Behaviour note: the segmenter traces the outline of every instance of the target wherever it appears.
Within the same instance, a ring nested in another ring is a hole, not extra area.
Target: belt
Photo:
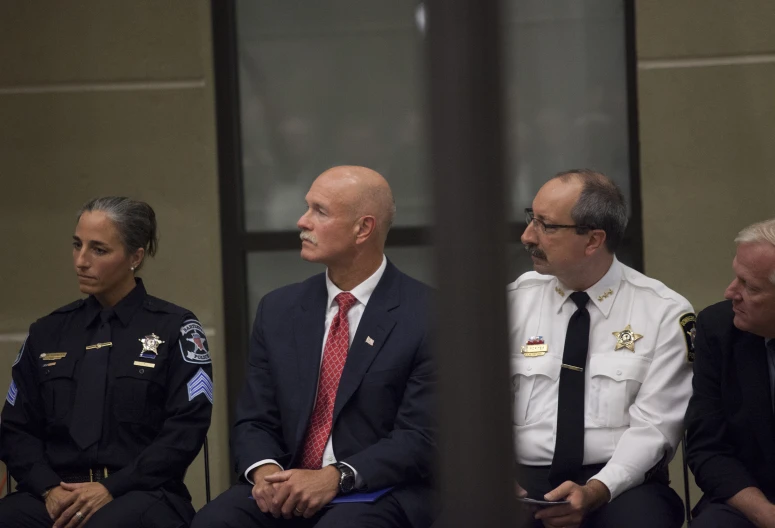
[[[541,497],[550,491],[554,488],[548,481],[548,477],[551,466],[530,466],[517,463],[517,473],[518,483],[529,492],[531,497]],[[669,485],[668,465],[660,462],[645,475],[645,483],[650,482],[654,482]],[[582,485],[589,479],[598,473],[605,467],[605,463],[591,464],[582,466],[579,471],[574,480],[577,484]]]
[[[98,482],[106,479],[110,475],[110,470],[106,467],[97,467],[95,468],[89,468],[85,470],[77,470],[70,473],[63,472],[59,475],[64,482],[71,483]]]

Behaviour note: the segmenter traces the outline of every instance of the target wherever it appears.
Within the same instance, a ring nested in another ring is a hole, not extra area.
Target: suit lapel
[[[775,419],[773,415],[767,355],[764,338],[746,332],[742,332],[743,337],[736,342],[733,361],[738,367],[739,379],[743,397],[743,406],[748,409],[748,414],[751,419],[751,424],[762,447],[765,456],[769,457],[775,437]]]
[[[359,386],[364,375],[373,361],[382,349],[385,342],[396,323],[389,312],[400,304],[399,291],[401,277],[398,270],[388,261],[384,274],[371,296],[359,323],[355,336],[350,347],[337,392],[333,416],[333,423],[335,423],[340,412]]]
[[[309,290],[303,297],[302,301],[295,314],[293,326],[295,336],[298,374],[299,381],[298,385],[301,401],[301,411],[296,432],[296,445],[303,441],[303,437],[313,408],[316,395],[323,343],[323,339],[328,297],[324,275],[320,274],[311,281]]]

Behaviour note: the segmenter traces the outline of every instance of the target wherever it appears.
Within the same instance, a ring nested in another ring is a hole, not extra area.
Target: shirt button
[[[527,369],[529,371],[533,370],[532,369],[532,366],[528,366]]]
[[[621,370],[617,370],[616,373],[618,375],[622,375],[622,371]]]
[[[334,462],[334,457],[332,456],[328,456],[327,458],[327,462],[332,463]]]

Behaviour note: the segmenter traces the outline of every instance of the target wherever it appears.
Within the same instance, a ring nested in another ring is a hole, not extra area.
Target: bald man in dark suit
[[[194,520],[193,528],[240,527],[427,527],[432,523],[434,498],[431,488],[431,471],[436,451],[434,410],[435,368],[431,357],[427,320],[430,288],[400,272],[383,254],[385,240],[395,208],[390,188],[382,176],[364,167],[336,167],[318,176],[306,197],[308,209],[298,222],[302,241],[301,258],[326,264],[327,272],[267,294],[259,304],[253,329],[246,383],[239,401],[232,445],[241,481],[202,510]],[[335,496],[393,488],[375,503],[330,504]]]

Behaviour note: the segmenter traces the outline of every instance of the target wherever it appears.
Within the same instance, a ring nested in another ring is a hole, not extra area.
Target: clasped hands
[[[48,514],[54,522],[53,528],[73,528],[86,524],[95,512],[113,499],[112,495],[102,484],[94,482],[72,484],[61,482],[59,486],[50,489],[45,499],[45,504]]]
[[[610,500],[610,492],[605,484],[593,478],[584,485],[579,485],[571,481],[567,481],[545,495],[544,500],[555,501],[565,500],[569,503],[536,510],[534,518],[542,521],[546,528],[575,528],[579,527],[587,514],[599,508]],[[518,497],[527,497],[527,492],[517,484],[516,489]]]
[[[339,487],[340,472],[332,465],[319,470],[294,469],[283,471],[276,464],[265,464],[255,469],[252,474],[252,479],[255,484],[252,489],[252,495],[261,511],[277,518],[281,517],[289,519],[295,516],[302,516],[306,518],[311,518],[336,497]]]

